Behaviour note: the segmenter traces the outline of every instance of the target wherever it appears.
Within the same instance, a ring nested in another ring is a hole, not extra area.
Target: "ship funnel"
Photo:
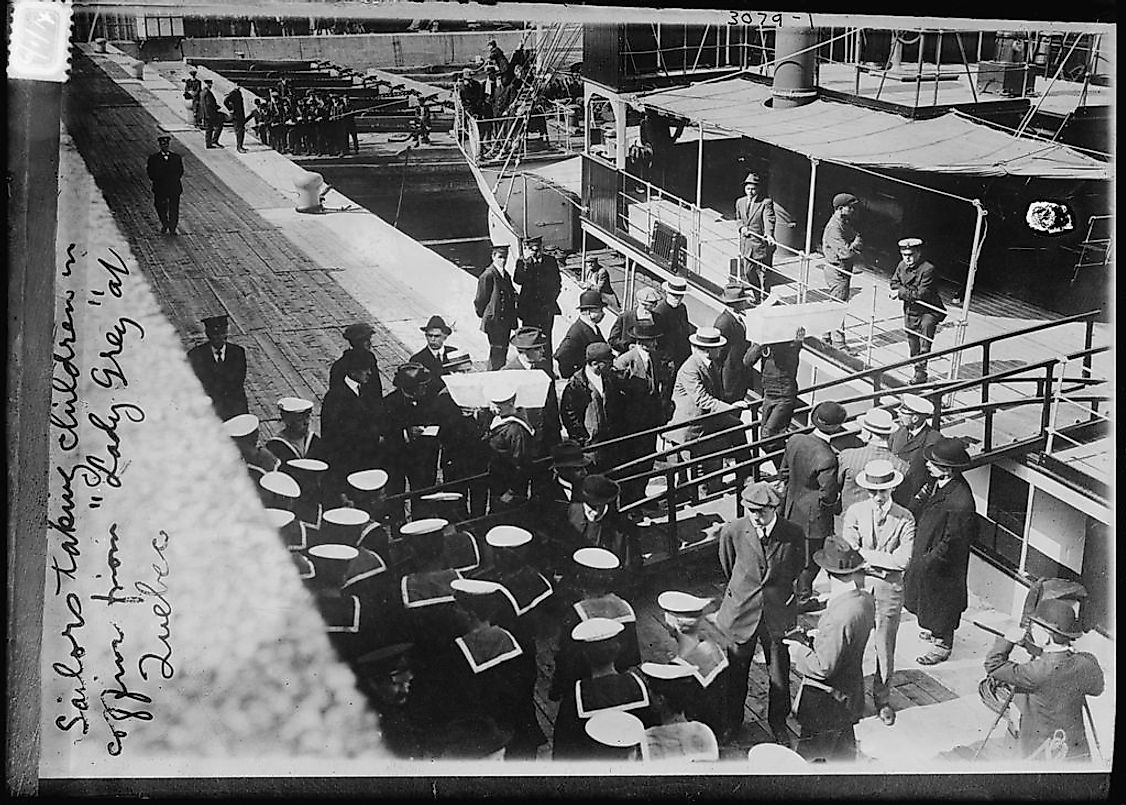
[[[776,62],[772,90],[772,106],[776,109],[794,108],[814,101],[817,97],[815,50],[817,42],[817,30],[813,28],[783,28],[776,29],[775,40]]]

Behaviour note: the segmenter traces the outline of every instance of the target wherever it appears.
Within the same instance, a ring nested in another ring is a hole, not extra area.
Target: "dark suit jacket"
[[[558,364],[560,375],[564,378],[570,378],[577,370],[585,365],[585,354],[587,346],[592,343],[605,342],[605,338],[596,326],[592,327],[586,319],[581,319],[573,322],[557,348],[554,356]]]
[[[743,517],[722,526],[718,534],[720,566],[729,579],[717,617],[717,623],[736,643],[745,643],[754,635],[764,614],[768,632],[777,639],[796,624],[794,583],[804,564],[804,536],[800,527],[778,516],[764,545],[749,518]],[[764,582],[761,593],[755,593]]]
[[[805,532],[807,539],[824,539],[834,532],[834,514],[840,491],[838,476],[838,457],[827,442],[812,434],[799,433],[791,436],[787,441],[780,469],[780,477],[786,484],[786,497],[783,509],[783,516],[797,525]]]
[[[370,379],[362,388],[362,393],[365,398],[370,397],[377,406],[383,398],[382,383],[377,360],[374,354],[366,350],[357,350],[349,346],[344,352],[330,367],[329,386],[331,388],[342,383],[345,375],[343,366],[345,357],[350,353],[359,352],[368,358],[372,372]]]
[[[654,316],[662,334],[661,342],[664,350],[678,369],[691,353],[691,346],[687,338],[696,331],[696,327],[689,322],[687,310],[683,303],[675,308],[668,305],[667,300],[662,300],[654,310]]]
[[[625,352],[633,342],[633,338],[629,334],[631,330],[639,321],[636,307],[624,311],[617,317],[612,326],[607,341],[615,352],[620,354]]]
[[[976,504],[968,483],[962,477],[956,477],[939,489],[936,482],[930,482],[920,491],[909,508],[916,519],[916,532],[912,555],[905,577],[905,607],[918,617],[920,627],[937,632],[957,623],[958,617],[966,608],[968,602],[966,582],[970,549],[976,533]]]
[[[434,354],[426,347],[412,355],[408,361],[419,364],[430,370],[432,377],[436,382],[439,387],[444,387],[444,382],[440,378],[447,372],[444,368],[444,360],[450,353],[454,351],[452,347],[444,346],[441,351],[443,358],[441,359],[435,358]]]
[[[164,153],[158,152],[149,156],[147,163],[147,174],[152,184],[154,194],[160,196],[179,196],[182,192],[181,178],[184,172],[182,159],[180,155],[169,152],[166,159]]]
[[[324,459],[330,466],[330,473],[341,485],[345,477],[352,472],[379,467],[386,463],[381,453],[382,419],[379,414],[382,405],[376,405],[372,397],[357,395],[342,381],[329,389],[322,402],[321,419],[322,452]]]
[[[611,368],[602,376],[604,396],[600,397],[591,386],[585,371],[576,371],[565,386],[560,403],[560,417],[570,437],[585,447],[591,446],[625,434],[628,412],[624,386]],[[599,456],[600,463],[604,464],[608,456]]]
[[[668,422],[673,412],[672,398],[674,377],[671,361],[660,352],[651,352],[647,363],[640,358],[636,349],[631,348],[615,359],[614,366],[623,380],[629,415],[629,430],[635,432],[659,426]]]
[[[798,668],[804,676],[822,682],[846,697],[853,724],[861,719],[864,709],[864,687],[863,656],[868,639],[875,626],[875,605],[872,593],[854,589],[829,601],[817,624],[817,632],[813,642],[813,652],[799,661]]]
[[[205,121],[210,124],[217,124],[223,120],[223,116],[213,89],[203,89],[202,98]]]
[[[911,436],[908,429],[901,427],[892,434],[889,445],[893,454],[908,464],[904,480],[893,493],[893,499],[901,505],[909,506],[915,495],[930,478],[925,466],[925,449],[933,445],[942,437],[941,433],[934,429],[929,425],[925,425],[916,435]]]
[[[511,330],[517,328],[516,292],[511,280],[490,264],[479,277],[474,304],[476,313],[481,320],[481,330],[487,332],[491,329]]]
[[[522,259],[518,260],[513,271],[513,281],[521,285],[517,302],[517,311],[521,319],[530,319],[534,320],[550,315],[560,315],[557,300],[561,290],[561,279],[558,261],[551,255],[541,254],[539,260],[533,262]]]
[[[224,99],[224,106],[230,111],[232,122],[238,124],[244,123],[246,119],[243,96],[241,90],[236,88],[231,90]]]
[[[736,402],[745,398],[750,384],[749,366],[746,361],[749,344],[746,337],[746,328],[742,321],[725,308],[716,319],[714,325],[726,337],[727,341],[721,363],[722,368],[721,373],[723,389],[722,398],[728,402]]]
[[[227,342],[222,363],[216,363],[213,349],[208,342],[192,348],[188,353],[189,362],[203,386],[205,391],[211,398],[217,413],[224,420],[239,414],[248,413],[248,405],[244,387],[247,370],[245,352],[240,346]]]
[[[903,303],[903,307],[908,327],[917,328],[923,314],[935,315],[942,319],[946,316],[945,307],[938,290],[937,277],[937,270],[931,262],[923,260],[914,267],[909,267],[901,260],[897,266],[890,280],[890,289],[897,292],[898,297]]]

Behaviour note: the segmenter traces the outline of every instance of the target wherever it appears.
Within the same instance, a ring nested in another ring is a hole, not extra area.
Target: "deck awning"
[[[975,122],[954,111],[929,120],[912,120],[888,113],[842,103],[819,100],[798,108],[773,110],[763,104],[770,96],[770,86],[737,77],[640,95],[637,101],[649,107],[815,158],[871,168],[898,168],[929,172],[1000,176],[1004,175],[1066,179],[1108,179],[1110,166],[1065,145],[1015,137],[1008,132]]]

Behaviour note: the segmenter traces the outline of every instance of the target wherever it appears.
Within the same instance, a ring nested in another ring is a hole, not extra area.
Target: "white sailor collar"
[[[627,711],[648,707],[650,703],[648,689],[642,680],[632,670],[610,676],[575,680],[575,694],[577,713],[580,718],[588,718],[599,712],[618,711]],[[614,680],[620,689],[614,690],[612,698],[621,700],[602,706],[589,706],[599,704],[597,690],[588,690],[588,700],[584,701],[583,694],[584,682],[588,688],[596,688],[606,685],[606,680]]]
[[[386,561],[377,553],[369,549],[359,548],[357,556],[350,561],[346,569],[345,578],[342,589],[350,587],[363,581],[380,575],[389,570]]]
[[[520,656],[523,652],[515,637],[507,630],[497,626],[490,625],[481,627],[455,639],[455,643],[462,652],[474,674],[479,674],[506,661]]]
[[[504,416],[495,416],[490,425],[489,430],[491,431],[495,430],[509,422],[516,422],[528,431],[529,435],[535,436],[535,432],[533,427],[519,416],[510,415]]]
[[[361,606],[358,597],[351,595],[340,597],[334,597],[318,596],[318,607],[326,623],[326,631],[330,633],[347,633],[354,634],[360,631]]]
[[[636,613],[630,604],[615,594],[611,593],[596,598],[584,599],[574,603],[573,608],[581,621],[586,621],[592,618],[607,618],[624,624],[636,622]]]
[[[552,584],[541,574],[527,567],[523,567],[501,579],[496,580],[500,586],[499,591],[510,601],[517,616],[522,616],[531,610],[555,592]]]
[[[418,608],[445,603],[451,603],[455,601],[450,582],[463,576],[457,570],[441,570],[419,573],[413,573],[403,576],[400,587],[402,603],[408,608]]]
[[[713,643],[706,641],[699,643],[694,647],[683,657],[676,657],[671,662],[692,668],[693,677],[706,689],[729,664],[726,652]]]

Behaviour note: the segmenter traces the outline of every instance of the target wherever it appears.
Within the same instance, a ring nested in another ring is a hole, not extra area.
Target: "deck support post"
[[[962,311],[961,320],[957,325],[958,330],[955,335],[955,345],[960,346],[965,340],[973,288],[976,275],[982,242],[982,235],[987,212],[979,199],[972,199],[976,212],[976,220],[966,283],[962,304]],[[957,352],[951,356],[951,367],[949,379],[953,380],[957,378],[960,367],[961,353]]]

